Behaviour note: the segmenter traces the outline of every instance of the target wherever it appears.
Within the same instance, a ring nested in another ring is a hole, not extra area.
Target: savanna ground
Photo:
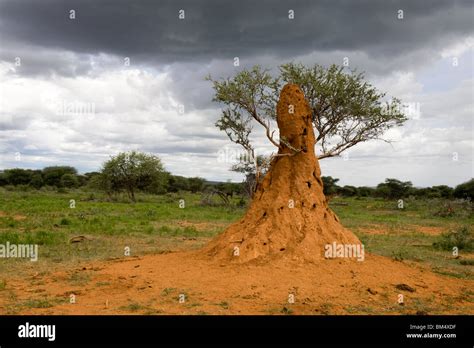
[[[119,200],[110,203],[101,194],[79,191],[61,193],[42,191],[21,192],[2,190],[0,194],[0,244],[39,244],[39,259],[36,263],[25,259],[0,259],[0,314],[416,314],[474,314],[474,254],[459,250],[459,257],[454,257],[452,251],[435,248],[432,244],[438,242],[442,233],[474,225],[472,207],[459,203],[449,203],[454,212],[447,207],[448,202],[438,199],[404,201],[404,209],[399,209],[397,202],[371,198],[335,198],[329,203],[345,227],[353,231],[365,245],[365,251],[371,255],[367,262],[348,267],[344,261],[294,268],[279,261],[268,267],[216,265],[202,261],[198,266],[195,258],[186,257],[243,215],[246,207],[238,207],[236,197],[232,207],[201,205],[201,194],[140,195],[136,204]],[[333,271],[348,276],[336,279],[330,278]],[[295,294],[298,300],[288,304],[288,294]],[[397,302],[400,294],[404,294],[404,304]],[[75,200],[75,208],[70,207],[71,199]],[[71,303],[71,294],[75,295],[75,303]],[[127,247],[131,256],[124,255]]]

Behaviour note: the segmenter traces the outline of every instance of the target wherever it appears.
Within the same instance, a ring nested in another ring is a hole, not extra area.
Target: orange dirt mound
[[[336,215],[330,209],[324,195],[319,164],[314,151],[315,139],[312,123],[311,111],[303,93],[297,85],[289,84],[282,89],[277,107],[277,120],[281,139],[285,139],[286,144],[281,144],[277,155],[272,161],[270,170],[258,186],[252,202],[244,217],[229,228],[203,249],[204,254],[214,259],[240,263],[283,256],[308,261],[324,259],[324,247],[333,243],[354,245],[361,244],[357,237],[341,225]],[[296,155],[292,148],[300,150]]]

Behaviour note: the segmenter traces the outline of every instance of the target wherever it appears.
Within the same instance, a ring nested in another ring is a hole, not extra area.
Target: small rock
[[[375,295],[378,293],[377,291],[370,288],[367,289],[367,290],[370,294]]]
[[[398,284],[394,287],[399,290],[411,292],[415,292],[417,290],[415,289],[410,286],[406,284],[402,283],[403,284]]]

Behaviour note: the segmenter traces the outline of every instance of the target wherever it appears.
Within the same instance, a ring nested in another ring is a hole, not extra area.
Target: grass
[[[470,250],[459,249],[460,261],[453,256],[451,247],[453,243],[467,240],[465,227],[474,225],[474,217],[472,206],[464,206],[460,204],[451,204],[455,207],[455,214],[447,217],[439,215],[439,211],[446,205],[446,201],[437,199],[429,200],[408,200],[404,202],[405,209],[398,209],[396,201],[368,198],[338,198],[330,202],[331,207],[339,217],[343,225],[353,231],[361,240],[364,244],[367,252],[385,256],[401,262],[416,262],[428,267],[434,272],[456,278],[469,279],[474,279],[473,271],[471,266],[473,255]],[[432,228],[441,231],[441,235],[421,233],[420,228]],[[383,232],[375,234],[370,231],[374,229]],[[440,240],[442,244],[445,248],[439,248]],[[347,203],[347,205],[340,205],[340,203]],[[466,257],[471,259],[462,260]]]
[[[217,305],[222,307],[224,309],[229,309],[229,303],[225,301],[223,301],[217,304]]]
[[[50,308],[62,303],[65,303],[69,300],[58,298],[41,298],[39,299],[29,299],[19,304],[17,304],[17,306],[25,308]]]
[[[84,285],[88,284],[91,278],[91,275],[86,273],[75,273],[71,275],[68,280],[72,285]]]
[[[147,307],[134,302],[134,303],[127,304],[129,305],[119,307],[120,310],[131,312],[136,312],[142,310],[146,310],[149,308]]]
[[[50,271],[76,265],[80,261],[101,260],[124,257],[124,248],[128,246],[133,256],[155,253],[164,253],[170,250],[198,248],[244,214],[245,208],[236,206],[240,198],[235,196],[232,207],[200,205],[201,194],[177,193],[156,196],[141,194],[137,196],[137,203],[133,204],[123,199],[109,201],[101,194],[77,190],[61,193],[46,191],[17,192],[0,189],[0,244],[39,244],[39,260],[35,263],[22,259],[3,259],[0,265],[0,272],[6,280],[9,274],[22,274],[30,270],[35,272]],[[472,206],[438,199],[426,200],[408,199],[404,201],[404,209],[398,209],[397,201],[369,198],[334,198],[329,204],[336,213],[344,226],[352,230],[363,242],[367,252],[387,256],[401,262],[416,262],[431,268],[435,272],[458,278],[474,279],[472,269],[473,255],[467,250],[459,249],[459,259],[452,257],[452,251],[434,247],[439,240],[439,235],[420,233],[420,227],[438,229],[444,232],[459,230],[464,226],[474,226]],[[87,276],[72,276],[71,283],[87,284]],[[455,210],[448,216],[439,213],[447,204]],[[87,237],[80,242],[71,244],[70,239],[79,236]],[[185,209],[179,206],[180,198],[185,200]],[[70,199],[76,200],[75,208],[70,208]],[[163,296],[176,289],[163,289]],[[383,232],[378,234],[370,233],[374,228]]]

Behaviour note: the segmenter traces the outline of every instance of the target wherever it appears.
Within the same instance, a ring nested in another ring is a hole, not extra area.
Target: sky
[[[362,143],[346,151],[343,156],[320,160],[322,174],[339,178],[342,185],[374,186],[388,178],[410,181],[416,186],[457,185],[474,177],[474,83],[474,17],[472,1],[365,1],[245,0],[143,1],[101,0],[61,1],[0,0],[0,170],[14,167],[35,169],[53,165],[72,165],[82,172],[99,170],[103,162],[122,151],[138,150],[160,156],[167,170],[176,175],[198,176],[211,180],[240,182],[242,175],[228,170],[243,151],[214,126],[222,111],[222,106],[214,102],[212,85],[204,79],[209,74],[216,79],[229,77],[258,64],[275,74],[282,63],[296,62],[311,66],[349,63],[348,68],[365,72],[366,80],[390,97],[400,98],[407,108],[409,119],[404,126],[388,130],[382,137],[392,143],[376,140]],[[276,151],[256,125],[252,137],[258,153],[267,154]],[[235,66],[235,57],[239,57],[239,66]]]

